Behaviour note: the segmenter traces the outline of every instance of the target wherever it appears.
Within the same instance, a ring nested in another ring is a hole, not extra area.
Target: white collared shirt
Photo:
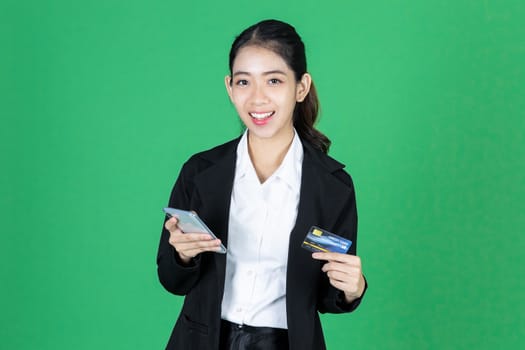
[[[278,169],[261,185],[248,152],[247,130],[243,135],[238,145],[236,166],[229,217],[228,246],[225,283],[221,317],[234,323],[287,329],[286,300],[286,276],[290,233],[295,224],[298,209],[303,157],[303,148],[298,136],[294,129],[294,138],[291,145]]]

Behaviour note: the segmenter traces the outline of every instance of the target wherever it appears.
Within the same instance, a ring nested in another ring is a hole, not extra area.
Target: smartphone
[[[209,229],[199,216],[193,212],[184,210],[166,207],[162,210],[170,217],[175,217],[178,221],[177,225],[182,232],[201,233],[206,233],[210,235],[213,239],[217,239],[213,232]],[[220,253],[225,254],[227,251],[225,246],[221,243],[219,251],[216,252]]]

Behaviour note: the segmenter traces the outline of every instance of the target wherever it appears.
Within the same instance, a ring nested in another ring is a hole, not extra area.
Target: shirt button
[[[253,272],[252,270],[248,270],[247,274],[248,276],[252,276]]]
[[[241,309],[240,307],[236,309],[236,312],[240,313],[241,311],[242,313],[242,307]]]

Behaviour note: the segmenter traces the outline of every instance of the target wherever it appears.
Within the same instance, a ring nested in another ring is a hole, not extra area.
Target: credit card
[[[302,247],[310,251],[315,252],[326,252],[347,253],[347,252],[352,244],[352,241],[320,228],[315,226],[312,226],[306,236],[302,244]]]

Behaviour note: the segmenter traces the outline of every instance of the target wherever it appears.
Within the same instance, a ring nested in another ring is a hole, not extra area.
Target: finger
[[[336,261],[334,262],[348,263],[354,265],[361,265],[361,261],[360,257],[353,255],[339,253],[327,252],[317,252],[312,254],[312,258],[313,258],[317,260]]]
[[[362,295],[363,289],[364,287],[360,286],[359,281],[357,280],[345,281],[341,281],[333,279],[334,280],[330,280],[330,284],[339,289],[351,295],[358,297]]]
[[[312,258],[316,259],[317,260],[323,260],[330,261],[328,260],[335,261],[340,261],[344,259],[346,259],[346,254],[335,253],[331,252],[316,252],[312,254]]]
[[[184,254],[186,254],[193,257],[201,253],[206,252],[216,252],[220,250],[220,245],[216,245],[218,246],[204,247],[202,247],[184,252]]]
[[[350,285],[357,284],[360,278],[356,275],[346,273],[338,271],[330,271],[326,273],[329,279]]]
[[[360,274],[361,272],[361,267],[358,265],[347,264],[335,262],[329,262],[325,264],[324,264],[322,268],[322,271],[326,272],[331,271],[336,271],[353,274]]]
[[[355,284],[348,283],[337,280],[331,279],[329,281],[332,286],[346,293],[353,294],[357,294],[358,290],[359,292],[359,287]]]
[[[195,248],[208,246],[207,243],[212,245],[216,243],[209,243],[215,241],[208,235],[198,235],[194,234],[189,237],[185,234],[179,233],[172,233],[169,238],[168,242],[177,249],[195,249]]]
[[[198,233],[184,233],[178,229],[173,232],[172,233],[173,238],[178,242],[192,242],[209,241],[214,240],[214,238],[208,234]]]
[[[175,247],[176,250],[179,254],[190,257],[194,257],[199,254],[203,252],[209,251],[213,252],[221,250],[220,249],[220,241],[216,242],[215,241],[213,245],[202,246],[198,246],[184,245]]]
[[[190,251],[199,250],[205,250],[214,249],[219,246],[220,246],[220,240],[213,240],[211,241],[202,241],[182,242],[178,242],[174,244],[172,244],[178,252],[185,254]]]
[[[337,261],[344,262],[352,260],[359,257],[353,255],[345,254],[341,253],[329,252],[316,252],[312,254],[312,257],[317,260],[324,260]]]
[[[204,248],[217,246],[220,245],[220,240],[203,241],[201,240],[199,241],[180,242],[176,242],[177,247],[179,247],[182,249],[188,249],[186,250]]]
[[[171,232],[177,228],[177,224],[178,222],[177,218],[173,217],[172,217],[166,221],[164,226],[167,230]]]

